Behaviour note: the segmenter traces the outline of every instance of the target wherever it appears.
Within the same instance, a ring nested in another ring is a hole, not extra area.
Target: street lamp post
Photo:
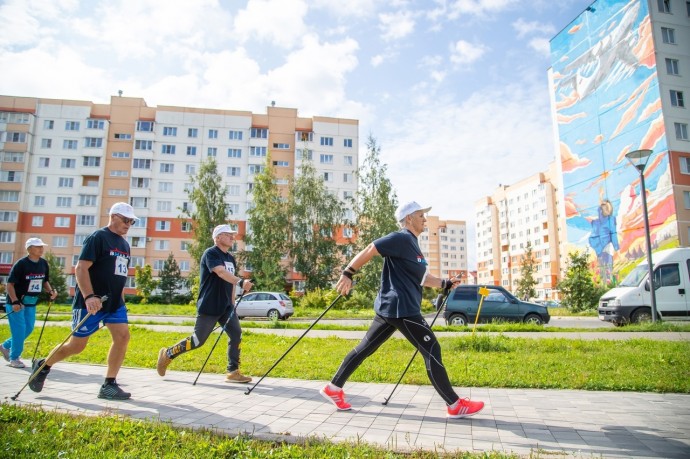
[[[652,150],[645,149],[628,152],[625,156],[638,171],[640,176],[640,192],[642,196],[642,202],[646,244],[648,267],[649,275],[648,273],[650,291],[652,322],[655,323],[657,319],[656,297],[654,283],[651,242],[645,185],[644,170],[649,159],[652,154]]]

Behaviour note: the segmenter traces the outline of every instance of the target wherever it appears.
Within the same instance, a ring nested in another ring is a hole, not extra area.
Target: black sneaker
[[[112,400],[126,400],[131,397],[131,393],[126,392],[122,390],[116,382],[112,383],[107,383],[102,385],[97,398]]]
[[[41,367],[45,361],[45,359],[39,359],[32,362],[32,372],[30,378],[33,377],[28,384],[30,389],[35,392],[41,392],[45,381],[50,369],[44,366],[38,374],[36,374],[37,369]]]

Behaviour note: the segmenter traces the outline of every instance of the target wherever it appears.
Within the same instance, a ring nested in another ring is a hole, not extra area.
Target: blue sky
[[[172,0],[4,0],[0,2],[0,68],[4,69],[0,92],[5,95],[81,99],[107,103],[121,89],[126,96],[143,97],[149,105],[173,105],[244,110],[263,113],[272,100],[279,106],[297,108],[303,117],[318,115],[360,119],[360,152],[369,133],[377,139],[400,201],[417,200],[441,218],[465,220],[474,228],[474,203],[501,184],[511,184],[544,169],[555,156],[546,73],[550,65],[548,41],[592,3],[588,0]]]

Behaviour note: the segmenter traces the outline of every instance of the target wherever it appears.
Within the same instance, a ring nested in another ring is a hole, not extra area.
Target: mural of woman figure
[[[592,231],[589,240],[589,244],[594,250],[597,256],[599,272],[602,281],[606,284],[611,281],[613,266],[613,253],[619,250],[619,244],[616,229],[616,220],[612,203],[607,199],[601,199],[598,211],[598,218],[591,221]]]

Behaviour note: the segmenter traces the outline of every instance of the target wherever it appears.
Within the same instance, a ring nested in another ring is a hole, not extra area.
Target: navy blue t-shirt
[[[15,292],[17,296],[25,306],[35,306],[39,295],[43,289],[43,283],[49,281],[49,266],[46,260],[42,258],[35,262],[27,256],[17,261],[12,267],[7,282],[14,284]]]
[[[414,316],[421,313],[422,288],[421,283],[427,268],[427,263],[419,247],[417,239],[408,229],[402,229],[372,242],[384,260],[381,278],[381,286],[374,304],[376,313],[384,317],[397,318]]]
[[[234,285],[227,282],[214,273],[213,269],[218,266],[222,266],[234,276],[236,272],[236,262],[233,256],[229,252],[225,253],[219,247],[215,246],[207,248],[202,256],[200,264],[200,285],[197,303],[197,309],[200,314],[220,316],[226,311],[231,304],[231,302]]]
[[[89,261],[93,263],[89,269],[89,275],[93,289],[93,293],[101,297],[107,295],[108,299],[103,305],[103,312],[115,312],[123,303],[122,294],[126,284],[130,257],[130,245],[125,239],[104,226],[90,235],[85,239],[79,259]],[[85,302],[82,294],[77,286],[73,303],[73,309],[85,308]]]

